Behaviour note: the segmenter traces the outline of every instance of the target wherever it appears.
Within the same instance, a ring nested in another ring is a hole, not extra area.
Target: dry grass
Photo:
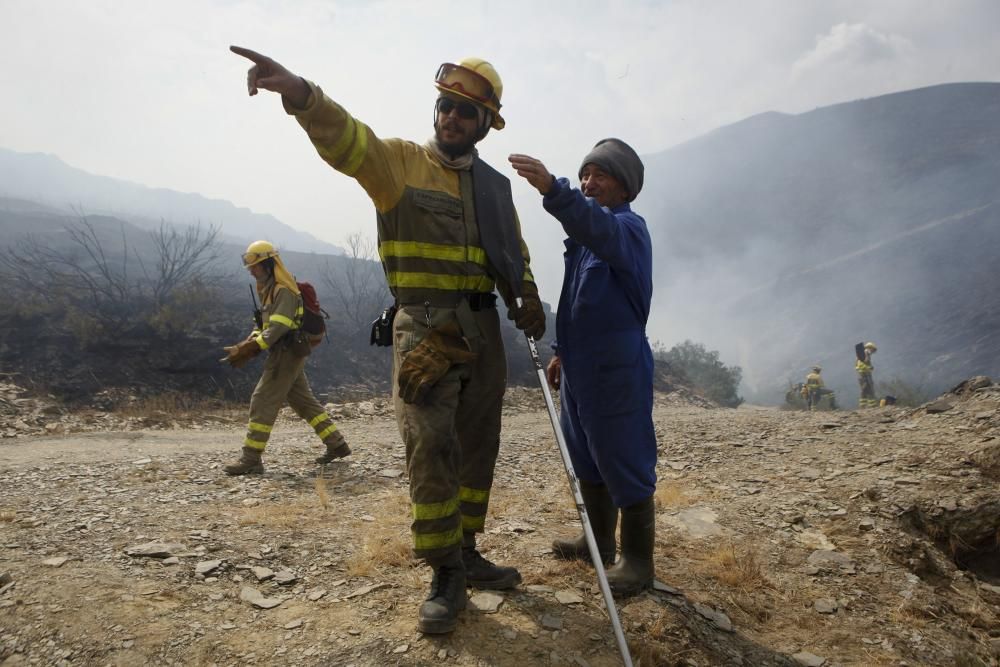
[[[220,399],[195,396],[186,393],[168,392],[152,396],[139,398],[133,401],[124,401],[115,407],[115,412],[123,417],[159,419],[178,418],[188,416],[202,416],[206,414],[238,407],[234,404],[226,403]]]
[[[257,506],[243,509],[237,521],[239,526],[259,526],[263,528],[280,529],[287,529],[301,527],[304,522],[304,517],[315,511],[315,507],[308,507],[299,501],[295,503],[263,503]]]
[[[686,491],[683,485],[675,482],[662,482],[658,484],[657,489],[654,495],[654,502],[657,509],[661,509],[673,507],[682,507],[690,505],[694,500]]]
[[[326,480],[321,476],[316,476],[314,484],[316,493],[320,503],[324,510],[329,510],[330,506],[330,497],[326,485]]]
[[[596,583],[597,581],[594,569],[586,562],[575,560],[563,560],[554,558],[545,562],[541,570],[534,573],[533,578],[538,584],[551,586],[555,588],[573,587],[574,583],[581,580]]]
[[[707,573],[724,585],[743,591],[752,591],[764,588],[774,588],[773,584],[768,577],[760,560],[756,549],[751,545],[739,547],[734,543],[729,543],[718,547],[715,551],[710,553],[707,559]]]
[[[356,549],[346,562],[347,573],[352,576],[369,576],[379,573],[388,568],[403,568],[413,564],[412,539],[409,529],[409,498],[404,492],[394,492],[377,499],[372,505],[373,510],[377,509],[378,514],[373,514],[374,520],[357,523],[351,532],[361,538]]]
[[[938,620],[937,618],[927,610],[911,600],[905,600],[891,610],[888,616],[892,623],[903,625],[913,628],[922,629],[928,626],[929,622]]]
[[[346,561],[346,572],[351,576],[366,577],[380,572],[387,568],[398,568],[408,566],[413,559],[412,552],[412,540],[408,529],[400,526],[397,519],[390,524],[386,522],[376,522],[375,525],[365,524],[360,544],[357,549]]]

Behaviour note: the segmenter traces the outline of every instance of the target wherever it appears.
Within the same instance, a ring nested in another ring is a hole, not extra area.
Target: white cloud
[[[817,36],[815,47],[810,51],[799,58],[792,66],[793,75],[802,76],[816,70],[835,65],[863,66],[883,61],[890,61],[904,56],[913,50],[913,44],[901,35],[883,33],[863,23],[839,23],[831,28],[826,34]]]

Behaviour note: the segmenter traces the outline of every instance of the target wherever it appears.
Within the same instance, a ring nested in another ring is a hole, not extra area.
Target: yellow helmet
[[[266,259],[279,256],[273,244],[265,240],[259,240],[250,244],[242,257],[243,263],[245,268],[258,264]]]
[[[491,126],[498,130],[503,129],[505,122],[500,113],[503,84],[492,64],[480,58],[465,58],[457,64],[444,63],[440,66],[435,79],[435,85],[439,91],[467,99],[483,107],[491,112],[493,117]]]
[[[873,351],[871,352],[877,351],[877,348],[874,342],[866,342],[864,345],[864,349],[869,350]]]

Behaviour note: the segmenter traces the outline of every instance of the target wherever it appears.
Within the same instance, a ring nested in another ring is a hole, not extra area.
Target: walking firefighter
[[[304,370],[305,361],[311,350],[311,339],[302,329],[304,305],[299,285],[285,267],[278,252],[270,242],[262,240],[251,243],[243,256],[243,264],[255,279],[261,306],[254,329],[244,341],[224,348],[228,356],[223,359],[237,369],[264,351],[268,353],[261,376],[252,395],[246,436],[239,461],[224,468],[228,475],[263,474],[262,458],[279,411],[286,401],[298,415],[310,425],[326,448],[325,454],[315,459],[316,463],[324,464],[349,455],[351,450],[330,416],[314,396]]]

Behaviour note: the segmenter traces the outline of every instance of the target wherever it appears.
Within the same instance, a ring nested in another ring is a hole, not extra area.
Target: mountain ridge
[[[882,377],[897,376],[941,391],[970,374],[1000,373],[1000,361],[975,346],[949,351],[949,341],[1000,340],[1000,280],[987,273],[952,269],[984,261],[979,245],[1000,242],[996,187],[1000,175],[1000,82],[944,84],[841,103],[794,115],[775,113],[757,115],[646,158],[646,188],[637,208],[651,224],[655,261],[655,320],[689,338],[703,340],[743,367],[748,398],[769,402],[778,401],[789,381],[800,381],[811,364],[824,359],[849,406],[857,393],[850,350],[856,341],[880,338]],[[969,213],[968,225],[941,224]],[[928,359],[946,359],[948,363],[927,364]]]
[[[182,192],[160,187],[154,187],[122,179],[94,174],[70,165],[57,156],[49,153],[23,153],[0,147],[0,196],[36,201],[58,209],[75,210],[83,214],[101,213],[127,219],[145,228],[155,227],[162,221],[185,226],[197,224],[218,225],[223,236],[235,243],[245,244],[260,238],[267,238],[283,249],[334,254],[344,254],[342,248],[295,229],[270,214],[256,212],[223,199],[210,198],[198,193]]]

